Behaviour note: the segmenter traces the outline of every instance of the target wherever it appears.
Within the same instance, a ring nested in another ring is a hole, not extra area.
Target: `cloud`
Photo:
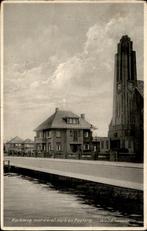
[[[63,60],[56,55],[50,55],[45,62],[43,62],[36,66],[33,65],[33,61],[24,63],[22,65],[14,64],[7,75],[11,75],[12,71],[15,78],[10,81],[7,81],[6,90],[14,91],[15,95],[14,97],[17,98],[19,94],[23,94],[27,100],[27,98],[32,99],[32,104],[37,101],[36,94],[45,95],[47,99],[51,99],[55,104],[61,102],[61,104],[69,99],[76,102],[78,101],[77,96],[83,100],[86,100],[87,94],[91,97],[101,97],[108,98],[108,96],[112,95],[112,83],[114,68],[114,54],[116,51],[116,37],[118,37],[124,29],[127,24],[127,20],[126,15],[124,18],[117,15],[117,17],[111,19],[104,24],[93,24],[88,30],[86,34],[86,40],[83,45],[83,50],[75,55],[70,57],[63,58]],[[51,27],[43,32],[43,37],[52,37],[52,32],[58,33],[58,27]],[[38,46],[41,45],[41,39],[37,39]],[[43,97],[42,101],[44,101],[44,97]]]
[[[53,82],[53,86],[58,88],[65,87],[65,84],[67,87],[70,82],[70,84],[74,84],[77,79],[81,77],[82,72],[84,71],[83,68],[83,64],[81,58],[77,56],[73,56],[65,62],[58,65],[57,69],[55,71],[52,76]]]
[[[112,98],[114,67],[114,55],[116,52],[118,42],[123,34],[128,34],[134,42],[134,46],[137,51],[137,58],[140,64],[137,69],[141,78],[142,74],[142,54],[139,48],[142,43],[142,36],[137,36],[142,33],[142,29],[139,25],[138,17],[134,18],[130,11],[124,11],[123,14],[115,12],[111,18],[103,20],[96,20],[88,26],[87,30],[81,40],[82,42],[80,47],[75,36],[71,36],[62,29],[58,26],[49,24],[49,27],[40,27],[33,31],[31,37],[22,38],[18,50],[18,42],[6,47],[6,59],[4,71],[5,73],[4,90],[5,96],[5,110],[8,114],[12,108],[11,114],[17,113],[22,117],[22,121],[26,121],[26,117],[31,116],[32,109],[32,116],[35,116],[35,120],[39,122],[43,116],[48,116],[50,110],[51,114],[57,106],[65,109],[69,109],[77,113],[85,112],[88,117],[89,121],[93,122],[99,129],[99,135],[106,135],[109,123],[111,119],[112,111]],[[85,41],[83,39],[85,35]],[[11,123],[9,119],[9,124]]]
[[[38,81],[34,81],[30,86],[31,88],[35,88],[39,87],[39,82]]]

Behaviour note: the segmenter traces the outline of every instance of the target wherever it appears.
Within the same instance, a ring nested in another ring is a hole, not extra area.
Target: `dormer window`
[[[73,119],[72,118],[68,118],[70,119],[68,120],[71,125],[73,123]]]
[[[67,124],[79,124],[79,118],[67,118],[66,122],[67,120]]]

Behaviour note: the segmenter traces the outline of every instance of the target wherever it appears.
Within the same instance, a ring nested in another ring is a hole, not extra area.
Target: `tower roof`
[[[129,36],[127,35],[123,35],[120,40],[121,41],[130,41],[131,40]]]

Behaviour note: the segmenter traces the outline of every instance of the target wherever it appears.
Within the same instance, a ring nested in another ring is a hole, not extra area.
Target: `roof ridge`
[[[12,142],[16,139],[17,139],[22,142],[25,141],[23,139],[18,136],[15,136],[15,137],[8,141],[9,142],[7,143]]]
[[[49,119],[51,119],[51,126],[52,124],[52,123],[55,117],[56,112],[55,112],[44,121],[40,124],[39,123],[39,127],[38,125],[34,130],[35,131],[37,131],[39,128],[40,127],[44,124],[48,122]]]
[[[59,111],[55,111],[52,116],[53,116],[51,123],[51,128],[52,126],[52,124],[54,120],[56,115],[58,112]]]

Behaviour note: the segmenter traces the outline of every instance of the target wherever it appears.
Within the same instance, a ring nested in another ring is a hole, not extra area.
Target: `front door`
[[[112,150],[119,150],[120,148],[120,140],[116,139],[118,140],[112,140],[110,141],[110,145]]]
[[[81,149],[81,145],[79,144],[70,144],[71,151],[75,153],[80,151]]]

